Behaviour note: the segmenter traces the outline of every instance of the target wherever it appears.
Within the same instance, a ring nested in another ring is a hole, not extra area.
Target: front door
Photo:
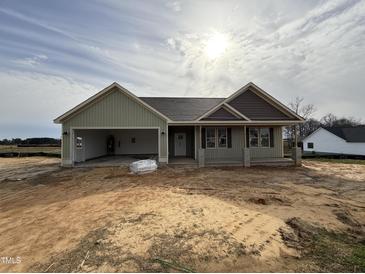
[[[186,156],[186,133],[175,133],[175,156]]]

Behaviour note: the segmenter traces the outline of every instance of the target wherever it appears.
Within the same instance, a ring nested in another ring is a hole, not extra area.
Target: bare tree
[[[337,119],[337,118],[334,114],[330,113],[327,114],[320,119],[321,125],[325,126],[326,127],[333,127]]]
[[[304,119],[309,120],[302,124],[298,125],[300,139],[301,138],[303,138],[315,130],[319,127],[319,122],[315,120],[314,119],[309,119],[313,114],[316,110],[315,106],[312,104],[304,104],[304,98],[298,97],[296,97],[293,101],[289,103],[289,107],[297,114],[304,118]],[[291,144],[294,139],[294,127],[286,127],[285,132],[286,136],[289,140]]]
[[[329,127],[355,127],[361,125],[361,119],[357,119],[353,117],[346,117],[338,118],[334,115],[335,114],[329,113],[322,117],[320,121],[322,126]]]

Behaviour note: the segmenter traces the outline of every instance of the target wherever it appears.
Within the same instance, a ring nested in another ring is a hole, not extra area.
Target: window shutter
[[[270,133],[270,147],[274,147],[274,129],[272,128],[269,129]]]
[[[227,128],[227,142],[228,148],[231,148],[232,146],[232,130],[231,128]]]
[[[201,146],[204,150],[206,147],[206,136],[205,131],[207,130],[203,127],[202,129],[201,127]]]
[[[249,129],[247,126],[246,131],[246,147],[249,148],[250,147],[249,138]]]

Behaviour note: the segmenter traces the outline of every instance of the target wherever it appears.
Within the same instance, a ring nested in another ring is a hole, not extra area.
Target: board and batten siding
[[[65,121],[62,122],[62,132],[68,132],[68,134],[62,136],[63,147],[62,152],[63,161],[69,164],[71,160],[70,153],[71,138],[72,138],[71,130],[73,127],[80,128],[119,128],[139,128],[160,128],[160,161],[167,161],[167,121],[124,93],[117,88],[115,88],[100,98]],[[161,134],[162,131],[166,134]]]
[[[205,157],[206,163],[223,163],[228,162],[233,163],[238,162],[242,162],[243,157],[242,154],[242,150],[244,147],[244,140],[245,136],[244,131],[244,127],[240,126],[241,127],[232,127],[232,148],[217,148],[213,149],[207,148],[205,150]],[[250,147],[250,157],[252,160],[256,159],[271,158],[279,158],[283,157],[282,127],[273,127],[274,141],[274,146],[266,148],[257,147],[257,148]]]
[[[205,151],[205,160],[207,164],[211,163],[215,163],[220,162],[218,163],[231,162],[241,162],[242,160],[242,154],[244,130],[243,127],[229,127],[233,130],[231,130],[232,146],[231,148],[206,148]]]
[[[283,127],[273,127],[274,141],[274,145],[275,146],[266,148],[254,147],[250,147],[250,158],[254,160],[254,159],[273,158],[277,158],[284,157],[283,152],[282,128]]]

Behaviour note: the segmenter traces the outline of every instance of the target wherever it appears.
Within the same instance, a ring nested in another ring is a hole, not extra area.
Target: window
[[[314,143],[313,142],[309,142],[308,144],[307,142],[307,148],[309,149],[313,149],[314,147]]]
[[[206,129],[206,148],[227,148],[228,145],[227,128],[223,127],[218,128],[208,127]]]
[[[262,147],[267,148],[265,147],[270,147],[270,129],[268,128],[249,128],[249,146],[252,147]]]
[[[258,147],[258,145],[259,129],[257,128],[249,128],[249,146],[252,147]]]
[[[209,148],[215,148],[216,146],[216,129],[214,128],[206,128],[206,147]]]
[[[76,148],[81,149],[82,149],[83,144],[82,141],[82,137],[76,137]]]
[[[261,128],[260,131],[260,146],[263,147],[268,147],[270,146],[269,141],[269,137],[270,133],[269,128]]]
[[[218,147],[221,148],[226,148],[227,146],[227,128],[219,128],[217,129],[218,133]]]

